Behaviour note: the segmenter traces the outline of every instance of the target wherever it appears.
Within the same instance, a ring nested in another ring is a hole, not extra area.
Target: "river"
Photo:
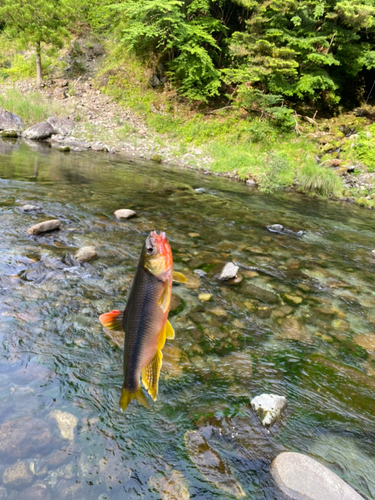
[[[62,153],[38,143],[0,142],[0,436],[0,499],[25,499],[25,492],[40,492],[40,500],[80,498],[88,500],[192,498],[199,500],[234,498],[208,474],[204,474],[188,442],[191,432],[199,432],[234,482],[253,500],[281,499],[269,472],[271,460],[282,451],[299,451],[317,459],[368,496],[375,499],[375,295],[374,283],[375,213],[350,204],[317,200],[291,193],[265,197],[247,186],[196,172],[143,162],[132,162],[105,153]],[[98,315],[113,309],[123,309],[144,239],[151,229],[166,231],[174,254],[175,269],[188,275],[187,286],[176,284],[170,320],[176,331],[176,339],[167,342],[157,400],[149,411],[133,401],[123,415],[118,407],[122,378],[121,339],[109,337],[98,321]],[[266,392],[285,396],[289,404],[280,421],[268,431],[262,427],[250,408],[249,399]],[[259,271],[240,269],[241,283],[231,286],[218,282],[215,275],[218,264],[234,260]],[[54,218],[61,219],[61,230],[31,237],[26,230],[35,223]],[[72,258],[78,248],[94,244],[98,258],[79,266]],[[294,231],[304,230],[303,236],[270,233],[265,226],[278,223]],[[118,208],[136,209],[137,217],[122,223],[112,215]],[[16,464],[27,464],[21,479],[11,474]],[[27,204],[39,205],[41,210],[24,214],[21,207]]]

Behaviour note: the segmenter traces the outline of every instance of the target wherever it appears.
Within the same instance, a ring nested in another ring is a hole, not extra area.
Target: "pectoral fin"
[[[110,330],[114,330],[122,332],[124,331],[123,324],[123,312],[115,310],[114,311],[103,314],[99,317],[99,320],[104,327]]]
[[[175,332],[170,322],[167,319],[166,328],[166,338],[169,339],[174,339],[175,337]]]
[[[184,283],[188,280],[187,279],[182,273],[175,271],[173,271],[173,281],[177,283]]]
[[[142,370],[142,382],[145,388],[153,399],[154,401],[157,399],[158,389],[158,384],[162,362],[162,352],[158,349],[152,361]]]
[[[170,303],[170,296],[171,298],[170,288],[168,282],[166,282],[160,297],[157,303],[160,308],[161,306],[162,311],[165,312],[168,310]]]

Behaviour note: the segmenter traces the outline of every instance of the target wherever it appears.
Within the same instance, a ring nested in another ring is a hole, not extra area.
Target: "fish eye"
[[[150,246],[149,245],[146,249],[147,253],[150,254],[150,255],[154,253],[154,248]]]

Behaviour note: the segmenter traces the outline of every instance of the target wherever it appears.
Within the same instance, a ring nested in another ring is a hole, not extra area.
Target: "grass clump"
[[[325,167],[311,163],[308,163],[301,168],[298,175],[298,182],[300,186],[300,190],[309,194],[327,197],[333,196],[338,197],[342,196],[343,186],[341,180],[334,172]]]
[[[50,101],[44,96],[37,92],[32,92],[28,94],[24,94],[16,89],[12,88],[7,90],[4,94],[0,94],[0,107],[15,114],[21,118],[25,126],[29,126],[36,123],[43,121],[52,115],[57,116],[65,116],[68,112],[58,103]]]
[[[259,189],[262,193],[269,194],[274,192],[282,188],[292,185],[294,178],[294,172],[287,157],[283,155],[273,152],[269,152],[264,155],[264,166],[258,178],[258,185]]]

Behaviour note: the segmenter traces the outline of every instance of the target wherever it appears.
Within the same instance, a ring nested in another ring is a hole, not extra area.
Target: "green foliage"
[[[287,158],[283,155],[271,151],[265,154],[263,159],[264,167],[258,178],[258,185],[260,192],[268,194],[273,193],[278,190],[293,184],[294,174],[293,170],[290,168],[290,164]]]
[[[65,115],[67,111],[66,107],[64,108],[59,104],[48,101],[42,94],[35,92],[27,94],[23,94],[16,89],[9,89],[4,94],[0,94],[0,107],[1,107],[19,116],[22,120],[25,126],[29,126],[36,123],[43,121],[51,115],[60,116]]]
[[[315,195],[320,195],[326,197],[334,196],[338,197],[342,195],[343,186],[340,178],[330,169],[313,163],[308,163],[303,166],[298,175],[298,182],[302,191]]]
[[[375,157],[374,153],[375,143],[375,125],[373,124],[369,130],[371,135],[369,137],[363,132],[359,133],[359,138],[354,144],[354,159],[358,160],[366,166],[369,172],[375,172]]]

